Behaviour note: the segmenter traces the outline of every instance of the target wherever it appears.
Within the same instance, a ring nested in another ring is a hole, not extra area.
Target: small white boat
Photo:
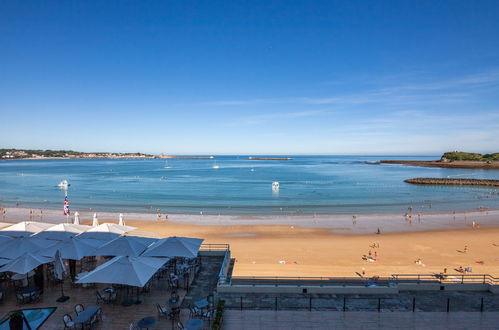
[[[63,189],[67,189],[70,185],[67,180],[62,180],[58,185],[59,188]]]
[[[272,190],[275,192],[279,191],[279,182],[275,181],[272,183]]]
[[[218,165],[213,165],[212,168],[214,169],[218,169],[221,167]]]

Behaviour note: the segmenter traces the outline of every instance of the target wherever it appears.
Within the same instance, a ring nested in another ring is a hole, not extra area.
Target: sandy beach
[[[158,237],[181,236],[204,238],[206,243],[230,243],[232,256],[237,259],[233,275],[256,276],[356,276],[364,270],[366,276],[387,276],[393,274],[441,273],[446,267],[448,273],[458,273],[453,269],[461,267],[472,267],[474,274],[490,274],[499,277],[499,210],[450,214],[425,214],[420,217],[413,215],[410,221],[401,215],[358,215],[355,225],[351,216],[288,216],[278,217],[234,216],[169,215],[167,220],[157,221],[157,214],[124,214],[127,224]],[[40,210],[34,210],[32,220],[58,223],[67,220],[60,210],[43,210],[43,217]],[[29,209],[8,208],[3,222],[16,222],[29,219]],[[100,222],[117,222],[118,213],[98,213]],[[92,214],[83,212],[81,218],[83,223],[90,224]],[[375,261],[362,260],[362,256],[370,254]],[[379,227],[381,234],[375,234]]]

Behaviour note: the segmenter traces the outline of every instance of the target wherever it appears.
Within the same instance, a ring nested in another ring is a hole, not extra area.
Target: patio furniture
[[[139,329],[148,329],[156,324],[156,320],[154,317],[150,316],[151,317],[146,317],[140,320],[137,324],[137,325]]]
[[[170,317],[170,314],[168,310],[164,307],[159,304],[156,304],[159,316],[163,316]]]
[[[79,314],[77,315],[73,321],[75,324],[81,324],[83,328],[86,325],[93,325],[96,321],[96,316],[98,312],[101,307],[99,306],[89,306]]]
[[[191,318],[201,316],[203,315],[202,311],[195,306],[194,306],[190,308],[190,316]]]
[[[65,314],[63,317],[64,327],[64,329],[76,329],[75,324],[72,320],[71,316],[69,314]]]
[[[198,318],[193,318],[188,321],[185,327],[186,330],[201,330],[204,324],[203,320]]]
[[[85,310],[84,309],[84,308],[82,304],[76,304],[74,308],[76,315],[78,315]]]
[[[178,321],[177,324],[177,328],[180,330],[184,330],[186,329],[180,321]]]

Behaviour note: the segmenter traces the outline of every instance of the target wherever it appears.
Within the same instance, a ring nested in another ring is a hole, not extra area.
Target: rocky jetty
[[[460,178],[414,178],[408,179],[403,181],[411,184],[434,185],[465,185],[482,186],[495,187],[499,187],[499,180],[472,179]]]

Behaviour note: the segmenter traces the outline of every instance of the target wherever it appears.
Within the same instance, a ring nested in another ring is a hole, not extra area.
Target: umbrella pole
[[[70,297],[69,296],[65,296],[64,293],[64,287],[63,289],[64,282],[65,281],[61,280],[61,297],[60,297],[55,301],[60,302],[64,302],[70,299]]]

